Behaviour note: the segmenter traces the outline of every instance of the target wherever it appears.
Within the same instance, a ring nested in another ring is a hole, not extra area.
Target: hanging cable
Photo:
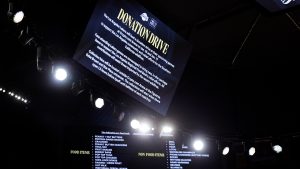
[[[298,30],[300,30],[300,27],[296,21],[291,17],[289,13],[285,13],[286,16],[288,17]]]
[[[248,32],[240,47],[235,55],[235,56],[232,62],[232,66],[234,64],[240,53],[248,39],[252,32],[254,28],[257,24],[257,23],[260,18],[261,14],[259,13],[251,26],[251,27]]]

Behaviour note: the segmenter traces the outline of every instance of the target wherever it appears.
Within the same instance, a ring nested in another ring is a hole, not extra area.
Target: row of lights
[[[17,24],[21,23],[24,19],[25,15],[23,11],[19,8],[16,6],[19,5],[12,2],[9,2],[9,8],[7,13],[10,20]],[[59,82],[63,82],[64,81],[68,78],[69,74],[67,69],[65,68],[66,67],[53,65],[52,68],[52,74],[55,80]],[[17,95],[13,92],[9,92],[8,94],[13,97],[14,97],[18,100],[22,101],[27,104],[28,100],[21,97],[22,96]],[[100,109],[101,108],[104,106],[104,100],[101,98],[99,98],[95,100],[95,106]],[[6,93],[5,89],[0,88],[1,89],[0,92]],[[41,56],[43,57],[45,56]],[[44,59],[46,58],[42,58]]]
[[[24,12],[20,9],[17,6],[17,4],[13,4],[15,3],[9,1],[8,8],[9,8],[7,14],[9,19],[13,21],[14,23],[18,24],[22,22],[25,16]],[[8,94],[10,96],[15,98],[16,100],[21,101],[26,104],[28,103],[28,100],[19,95],[14,93],[14,92],[9,91]],[[4,88],[0,88],[0,92],[6,93],[6,90]]]
[[[148,122],[142,121],[140,121],[136,119],[132,119],[130,123],[131,128],[140,132],[146,133],[151,131],[151,129],[154,130],[154,128],[151,128],[151,127]],[[161,128],[160,136],[172,136],[172,133],[174,129],[169,125],[166,125]],[[204,141],[201,139],[195,139],[193,142],[193,147],[196,151],[200,151],[204,149]],[[282,148],[280,145],[277,144],[272,146],[272,150],[276,153],[281,153],[283,149]],[[224,146],[222,150],[222,155],[226,156],[227,155],[228,155],[230,151],[230,147],[228,146]],[[253,156],[256,152],[256,151],[255,147],[250,147],[248,151],[248,155],[251,156]]]
[[[8,92],[9,95],[13,97],[15,97],[15,99],[23,102],[26,103],[28,102],[28,100],[24,98],[19,95],[18,95],[13,92]]]
[[[28,103],[28,99],[25,98],[20,95],[16,94],[15,93],[11,91],[7,92],[4,88],[0,88],[0,92],[5,93],[6,93],[10,96],[14,98],[18,101],[20,101],[26,104]]]
[[[272,150],[276,153],[278,154],[282,152],[283,149],[282,148],[280,145],[276,144],[277,145],[272,146]],[[256,151],[255,147],[250,147],[248,151],[249,156],[253,156],[256,152]],[[226,147],[228,150],[224,151],[226,150],[224,148],[222,154],[225,155],[229,153],[229,148],[230,147]]]
[[[132,119],[130,123],[131,128],[138,131],[142,133],[146,133],[154,130],[153,126],[152,128],[149,122],[145,121],[141,121],[136,119]],[[173,131],[174,131],[173,127],[170,126],[172,125],[163,125],[160,132],[160,136],[173,136]],[[202,139],[195,139],[193,143],[193,147],[196,151],[200,151],[203,150],[204,146],[204,143]]]
[[[272,146],[272,150],[276,153],[278,154],[282,152],[283,149],[280,145],[276,144]],[[250,156],[254,156],[256,152],[256,148],[253,146],[249,148],[248,151],[248,155]],[[224,155],[224,156],[229,154],[230,150],[230,147],[229,146],[225,146],[222,150],[222,155]]]
[[[8,18],[13,21],[13,22],[17,24],[21,23],[24,19],[25,15],[23,11],[17,6],[20,5],[9,1],[9,8],[7,14],[8,14]],[[68,75],[68,73],[66,69],[62,67],[53,66],[53,68],[52,72],[54,76],[57,81],[63,81],[67,79]],[[13,92],[12,94],[14,95]]]
[[[131,119],[130,125],[134,130],[138,130],[139,132],[146,133],[154,130],[154,128],[150,126],[149,122],[142,121],[136,120],[138,119],[133,119],[132,121]],[[172,133],[174,129],[169,125],[166,125],[161,128],[160,136],[172,136]],[[198,139],[193,142],[193,146],[195,150],[199,151],[203,150],[204,146],[204,142],[200,139]],[[17,100],[24,102],[24,103],[28,103],[28,100],[18,95],[13,92],[8,92],[8,96],[9,95]],[[104,106],[104,100],[101,98],[96,98],[95,101],[95,106],[100,109],[101,108]],[[283,149],[280,145],[277,144],[272,146],[273,151],[277,153],[281,153]],[[222,150],[222,155],[226,155],[229,154],[230,150],[229,146],[225,146]],[[248,154],[249,156],[253,156],[256,152],[256,151],[255,147],[250,147],[248,151]],[[0,92],[5,93],[6,93],[6,90],[4,88],[0,88]]]
[[[6,90],[2,88],[0,88],[0,92],[5,93],[6,93]]]
[[[39,71],[43,71],[48,69],[47,64],[50,64],[51,72],[51,74],[56,81],[60,83],[62,83],[66,81],[70,76],[69,70],[69,66],[67,65],[63,65],[53,64],[50,59],[48,51],[43,47],[38,45],[37,50],[37,68]],[[21,10],[20,5],[9,1],[9,6],[8,13],[7,13],[10,20],[17,24],[21,23],[24,19],[25,15],[23,11]],[[99,109],[103,108],[105,103],[104,99],[100,98],[102,97],[98,97],[93,100],[93,102],[94,106]],[[28,102],[26,101],[28,100],[20,98],[20,100]],[[12,95],[16,95],[13,92]],[[19,99],[18,95],[16,98]]]
[[[282,152],[283,149],[280,145],[276,144],[272,146],[272,150],[276,153],[278,154]],[[256,148],[253,146],[249,148],[248,151],[248,155],[250,156],[254,156],[256,152]],[[225,146],[222,150],[222,155],[224,155],[224,156],[229,154],[230,150],[230,147],[229,146]]]
[[[7,13],[10,20],[11,19],[14,23],[18,24],[21,23],[24,19],[25,15],[23,11],[19,8],[17,6],[19,5],[9,1],[9,8]],[[65,68],[61,67],[59,67],[53,66],[54,70],[53,68],[52,72],[54,76],[57,81],[64,81],[66,80],[68,76],[68,72]]]

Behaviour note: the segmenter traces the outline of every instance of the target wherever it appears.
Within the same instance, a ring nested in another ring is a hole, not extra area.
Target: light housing
[[[277,154],[282,152],[283,149],[282,148],[280,145],[277,144],[272,146],[272,150],[277,153]]]
[[[230,152],[230,148],[227,146],[223,148],[222,151],[222,155],[224,155],[224,156],[228,154]]]
[[[9,2],[9,8],[7,14],[9,19],[13,21],[13,22],[17,24],[23,21],[23,20],[25,16],[23,9],[22,11],[20,5],[15,3]]]
[[[25,16],[23,11],[20,11],[16,12],[13,16],[13,22],[15,23],[19,23],[24,19],[24,15]]]
[[[248,151],[248,155],[251,156],[253,156],[254,155],[256,151],[255,147],[250,147]]]

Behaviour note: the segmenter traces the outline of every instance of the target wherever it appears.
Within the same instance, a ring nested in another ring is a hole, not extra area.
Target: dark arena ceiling
[[[249,139],[283,136],[299,137],[300,129],[299,121],[300,69],[299,47],[300,41],[300,11],[298,7],[274,13],[269,12],[255,1],[249,0],[216,0],[212,1],[196,0],[181,1],[173,0],[136,0],[143,6],[177,33],[193,45],[193,49],[165,118],[155,113],[150,115],[157,119],[169,119],[179,128],[186,131],[205,134],[216,137],[244,138]],[[17,25],[11,22],[7,17],[8,5],[7,1],[1,1],[0,10],[0,35],[1,39],[0,72],[0,86],[23,95],[28,98],[30,104],[19,104],[7,96],[0,94],[0,104],[2,127],[4,131],[4,155],[8,154],[9,164],[19,158],[16,154],[19,148],[13,147],[16,143],[22,151],[35,151],[27,153],[38,159],[39,153],[59,156],[60,140],[63,134],[61,130],[64,126],[73,125],[85,126],[90,125],[106,125],[122,128],[127,125],[125,121],[119,122],[108,113],[112,112],[109,107],[101,112],[96,112],[89,103],[89,92],[85,91],[76,97],[71,91],[71,81],[67,84],[56,84],[52,81],[48,72],[42,72],[37,70],[36,60],[37,50],[32,41],[26,44],[27,39],[19,36],[21,29],[47,48],[55,59],[62,60],[67,62],[71,60],[87,23],[96,3],[95,0],[58,1],[50,0],[42,1],[26,0],[17,2],[24,8],[25,16],[24,22]],[[24,166],[35,166],[31,160],[23,160]],[[73,67],[74,71],[73,79],[76,79],[77,73],[85,75]],[[51,160],[43,159],[37,163],[43,165]],[[49,168],[55,168],[56,164],[49,164]],[[101,85],[97,85],[97,89],[101,90]],[[45,144],[39,142],[45,140]],[[22,157],[27,155],[23,152]]]

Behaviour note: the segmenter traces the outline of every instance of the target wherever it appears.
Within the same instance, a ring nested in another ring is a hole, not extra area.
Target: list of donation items
[[[178,169],[182,169],[192,167],[192,168],[196,167],[200,159],[209,157],[209,154],[196,152],[191,150],[186,146],[181,148],[185,150],[179,150],[174,140],[153,140],[141,143],[131,142],[141,136],[132,135],[128,132],[120,132],[102,131],[101,134],[94,135],[92,141],[93,141],[92,168],[95,169],[129,169],[133,167],[148,168],[154,167],[155,168]],[[154,137],[149,137],[146,139],[157,139]],[[129,138],[131,138],[135,139],[133,140]]]
[[[172,169],[184,169],[184,165],[185,166],[189,165],[192,161],[193,158],[197,158],[210,157],[208,156],[210,155],[206,154],[197,153],[193,151],[177,151],[175,144],[175,141],[174,141],[170,140],[172,141],[167,141],[167,151],[169,154],[167,161],[167,168]]]
[[[101,132],[101,135],[95,135],[94,138],[94,155],[93,159],[94,167],[96,169],[127,169],[127,167],[124,167],[122,162],[117,159],[119,158],[113,155],[113,150],[120,148],[127,148],[127,144],[124,141],[123,135],[127,135],[130,133],[114,132]]]
[[[108,78],[135,94],[139,98],[149,103],[161,104],[161,97],[158,91],[167,87],[168,83],[163,78],[172,74],[175,67],[174,65],[164,58],[168,46],[166,44],[162,51],[157,52],[150,48],[148,43],[152,38],[156,38],[155,35],[149,34],[149,41],[142,40],[136,37],[136,33],[140,36],[144,36],[145,30],[146,28],[140,26],[135,28],[137,32],[133,32],[128,27],[122,20],[120,12],[118,16],[110,16],[104,12],[104,19],[100,23],[99,21],[101,33],[94,33],[94,41],[97,47],[89,50],[88,50],[85,56],[92,61],[91,65],[95,70],[99,71]],[[116,45],[116,39],[118,45]]]

